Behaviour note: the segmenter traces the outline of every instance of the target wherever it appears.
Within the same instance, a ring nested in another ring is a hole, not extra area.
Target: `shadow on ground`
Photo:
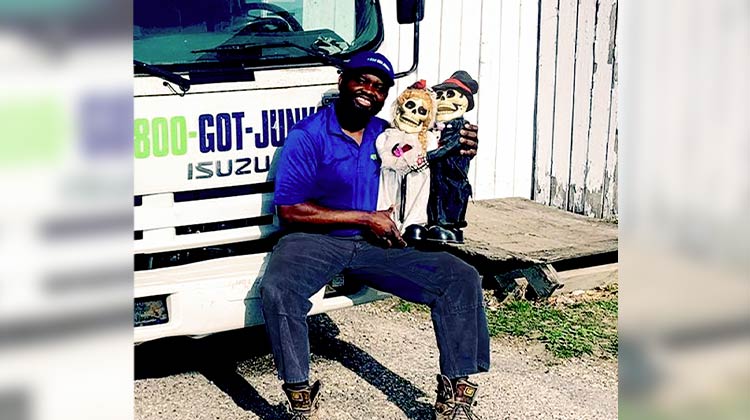
[[[432,408],[430,404],[418,401],[420,397],[425,397],[424,393],[410,382],[387,368],[362,349],[352,344],[337,338],[339,330],[335,323],[326,314],[308,318],[311,352],[325,358],[339,363],[356,374],[385,395],[391,403],[395,405],[411,420],[432,419]]]
[[[267,371],[273,372],[270,354],[270,347],[263,326],[213,335],[199,340],[184,337],[168,338],[141,344],[135,348],[135,379],[158,378],[189,372],[198,372],[212,382],[244,410],[252,412],[263,420],[277,420],[285,417],[286,409],[283,404],[272,405],[251,386],[238,371],[238,364],[251,364],[250,372]],[[431,405],[417,401],[426,395],[410,382],[387,368],[362,349],[338,338],[339,329],[329,316],[322,314],[308,318],[311,351],[313,355],[338,362],[380,391],[411,420],[431,419]]]
[[[197,372],[213,383],[233,400],[242,410],[251,411],[263,420],[281,419],[286,416],[286,407],[280,404],[271,406],[237,371],[237,364],[250,359],[259,359],[270,354],[270,348],[263,327],[254,327],[217,334],[201,339],[193,339],[185,337],[168,338],[142,344],[135,348],[135,379],[158,378],[189,372]]]

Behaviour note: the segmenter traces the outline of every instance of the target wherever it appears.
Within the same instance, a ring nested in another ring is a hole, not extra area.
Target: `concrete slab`
[[[470,258],[480,259],[485,264],[521,263],[532,264],[552,263],[559,261],[617,251],[618,247],[618,225],[565,211],[521,198],[504,198],[499,199],[476,201],[470,203],[467,210],[468,227],[464,230],[465,244],[459,245],[448,245],[451,249]]]
[[[494,283],[485,286],[504,289],[515,284],[514,279],[519,276],[525,276],[536,297],[548,297],[563,284],[552,264],[583,266],[602,264],[598,257],[618,251],[618,228],[616,224],[583,216],[521,198],[504,198],[470,202],[467,211],[468,226],[464,231],[464,244],[450,244],[439,247],[458,256],[476,268],[486,279],[495,279]]]

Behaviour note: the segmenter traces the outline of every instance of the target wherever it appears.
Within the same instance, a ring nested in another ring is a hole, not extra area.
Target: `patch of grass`
[[[395,302],[391,308],[399,312],[404,313],[410,313],[414,311],[425,312],[429,312],[430,310],[428,306],[422,304],[412,303],[399,298],[395,298]]]
[[[618,313],[617,284],[613,284],[604,289],[604,295],[591,300],[585,300],[566,305],[554,305],[543,302],[531,302],[523,300],[511,301],[496,309],[487,309],[487,314],[490,336],[499,336],[504,334],[543,342],[548,350],[557,358],[567,358],[591,355],[607,358],[616,358],[618,353],[617,320]],[[389,308],[401,313],[430,312],[426,305],[411,303],[395,297]]]
[[[409,302],[399,299],[394,308],[395,309],[399,312],[406,313],[410,312],[413,308],[413,304]]]
[[[545,343],[547,349],[559,358],[567,358],[585,355],[594,355],[606,357],[617,357],[618,346],[617,329],[617,319],[618,305],[616,296],[610,296],[600,300],[584,301],[564,306],[552,306],[548,304],[523,301],[512,301],[498,309],[487,311],[490,335],[495,336],[504,334],[538,340]]]

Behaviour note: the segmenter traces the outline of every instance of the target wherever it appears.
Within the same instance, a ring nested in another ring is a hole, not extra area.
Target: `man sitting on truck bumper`
[[[394,78],[391,63],[381,54],[366,52],[355,55],[345,66],[339,80],[340,99],[297,124],[288,134],[280,158],[275,183],[275,202],[280,220],[291,233],[282,237],[271,255],[261,286],[263,312],[277,370],[295,419],[314,419],[321,382],[309,383],[309,344],[306,317],[311,307],[309,298],[335,276],[343,272],[347,278],[413,302],[426,304],[430,307],[440,355],[440,374],[438,378],[438,397],[435,407],[437,419],[476,418],[470,411],[478,386],[468,380],[468,375],[489,370],[489,338],[479,275],[473,267],[447,252],[426,252],[407,247],[388,211],[376,211],[380,166],[375,147],[375,139],[387,126],[387,122],[374,116],[381,110]],[[471,127],[463,140],[469,154],[476,154],[476,127]]]

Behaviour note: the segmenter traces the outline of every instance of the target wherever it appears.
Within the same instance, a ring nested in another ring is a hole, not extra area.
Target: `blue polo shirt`
[[[387,128],[388,124],[385,120],[375,117],[366,126],[360,146],[343,131],[337,119],[333,105],[328,105],[314,114],[299,122],[289,131],[280,155],[275,180],[274,205],[292,205],[304,202],[312,202],[330,209],[372,211],[376,210],[379,182],[380,162],[377,155],[375,144],[376,137]],[[331,230],[331,234],[339,236],[353,236],[361,233],[360,229],[346,229],[344,230]]]

